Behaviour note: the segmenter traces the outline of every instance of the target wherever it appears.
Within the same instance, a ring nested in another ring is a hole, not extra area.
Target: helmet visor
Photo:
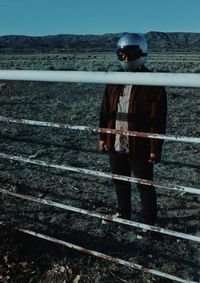
[[[126,57],[128,61],[132,61],[144,56],[147,56],[147,53],[143,53],[139,46],[137,45],[129,45],[122,47],[118,47],[116,51],[118,59],[121,61],[123,61],[125,57]]]

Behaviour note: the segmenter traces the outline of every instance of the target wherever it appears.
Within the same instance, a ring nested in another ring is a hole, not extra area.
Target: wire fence
[[[102,214],[79,208],[59,203],[32,196],[17,193],[2,189],[0,189],[0,193],[4,194],[31,201],[42,204],[47,205],[54,207],[59,208],[70,211],[75,212],[86,215],[102,219],[109,221],[118,223],[138,228],[151,230],[152,231],[172,236],[181,238],[187,240],[189,240],[200,243],[200,237],[179,232],[171,230],[145,224],[120,218],[115,216],[107,215]]]
[[[178,185],[170,184],[165,185],[160,183],[160,182],[143,179],[139,178],[131,177],[115,174],[107,173],[95,170],[92,170],[76,167],[64,165],[53,164],[48,162],[35,159],[25,158],[20,156],[16,156],[0,153],[0,158],[5,159],[17,161],[32,164],[46,167],[48,168],[52,168],[65,171],[69,171],[79,173],[95,176],[100,177],[119,180],[136,183],[138,184],[142,184],[150,186],[154,186],[158,188],[165,189],[173,190],[174,191],[178,191],[182,193],[191,193],[199,195],[200,193],[200,189]]]
[[[86,131],[92,133],[99,133],[116,134],[143,138],[160,139],[170,141],[182,142],[191,143],[195,143],[199,144],[200,142],[200,138],[196,137],[176,136],[166,135],[153,133],[139,132],[137,131],[119,130],[104,128],[95,128],[87,126],[72,125],[61,123],[57,123],[41,121],[37,121],[25,119],[17,119],[5,117],[0,116],[0,122],[14,123],[19,124],[33,125],[38,126],[42,126],[54,128],[66,129],[73,130]]]
[[[200,87],[200,74],[180,74],[158,73],[114,73],[99,72],[47,71],[22,71],[0,70],[0,80],[18,80],[41,81],[77,82],[90,83],[112,83],[125,84],[178,86],[187,87]],[[200,189],[172,184],[162,184],[159,182],[136,178],[113,174],[64,165],[51,164],[44,161],[6,154],[0,152],[0,158],[20,162],[62,170],[69,171],[101,177],[120,180],[157,187],[161,189],[167,189],[184,193],[200,194]],[[44,199],[5,190],[0,188],[1,193],[26,200],[67,210],[106,220],[142,229],[147,229],[156,232],[200,243],[200,237],[145,224],[137,222],[102,214],[63,204]],[[160,139],[179,142],[200,143],[200,137],[189,137],[173,136],[132,131],[125,131],[110,129],[94,128],[86,126],[74,126],[66,124],[38,121],[23,119],[16,119],[1,116],[0,121],[2,122],[23,124],[75,130],[80,130],[95,133],[104,133],[125,135],[146,138]],[[183,279],[170,274],[147,268],[135,263],[133,263],[117,258],[112,257],[105,254],[94,251],[45,235],[25,229],[17,229],[21,232],[62,245],[94,256],[148,273],[172,280],[184,283],[188,282],[193,283],[198,282]],[[1,221],[0,225],[5,225]]]
[[[199,283],[195,281],[185,280],[176,276],[166,273],[153,269],[148,268],[141,265],[118,258],[114,257],[92,250],[87,249],[81,246],[76,245],[62,240],[57,239],[53,237],[36,232],[26,229],[19,228],[15,230],[17,230],[23,233],[42,239],[61,245],[71,249],[73,249],[81,252],[90,255],[115,263],[134,269],[139,270],[145,273],[147,273],[158,276],[175,281],[183,283]],[[0,221],[0,225],[5,225],[5,223],[1,222]]]

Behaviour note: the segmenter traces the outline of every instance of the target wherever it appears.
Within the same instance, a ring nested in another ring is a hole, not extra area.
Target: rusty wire
[[[189,280],[185,280],[176,276],[166,273],[153,269],[148,268],[141,265],[108,255],[92,250],[87,249],[81,246],[76,245],[56,238],[26,229],[20,228],[16,228],[16,230],[29,235],[55,243],[84,253],[95,256],[102,259],[118,264],[134,269],[139,270],[145,273],[147,273],[179,282],[184,283],[199,283],[194,281]],[[4,223],[0,221],[0,225],[5,225]]]
[[[74,172],[81,173],[94,176],[120,180],[141,184],[144,184],[148,186],[154,186],[163,189],[167,189],[181,192],[182,193],[187,193],[200,194],[200,190],[196,188],[183,186],[179,185],[170,184],[164,185],[158,182],[139,178],[124,176],[121,175],[102,172],[96,170],[92,170],[64,165],[60,165],[54,164],[48,162],[35,159],[26,158],[19,156],[14,156],[2,153],[0,153],[0,158],[21,162],[43,166],[49,168],[53,168],[61,170]]]
[[[198,242],[200,243],[200,237],[175,231],[159,227],[149,225],[129,220],[124,219],[117,217],[109,215],[106,215],[92,211],[87,210],[67,205],[59,203],[49,200],[43,199],[28,195],[21,194],[14,192],[2,189],[0,189],[1,193],[27,200],[42,204],[48,205],[53,207],[60,208],[66,210],[75,212],[94,217],[126,225],[138,228],[151,230],[152,231],[180,238],[193,241]]]
[[[130,136],[146,138],[157,139],[180,142],[195,143],[199,144],[200,142],[200,138],[196,137],[176,136],[167,135],[152,133],[140,132],[136,131],[120,130],[104,128],[95,128],[87,126],[69,125],[71,124],[58,123],[41,121],[37,121],[25,119],[13,118],[4,117],[0,116],[0,122],[14,123],[21,124],[32,125],[49,127],[73,130],[86,131],[92,133],[99,133],[116,134]]]

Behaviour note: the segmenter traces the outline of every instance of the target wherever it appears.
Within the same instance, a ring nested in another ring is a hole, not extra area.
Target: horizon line
[[[87,33],[82,34],[74,33],[64,33],[46,34],[42,34],[38,35],[34,34],[19,34],[15,33],[11,34],[0,34],[0,37],[7,36],[17,36],[34,37],[40,37],[57,36],[92,36],[97,36],[114,35],[119,35],[130,31],[122,31],[120,32],[111,32],[99,34]],[[193,32],[185,31],[187,32],[181,31],[149,31],[147,32],[132,32],[135,33],[140,33],[144,34],[153,33],[181,33],[200,34],[200,32]]]

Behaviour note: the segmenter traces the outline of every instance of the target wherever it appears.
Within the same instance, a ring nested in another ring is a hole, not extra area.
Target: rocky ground
[[[1,194],[0,219],[5,225],[0,226],[0,282],[6,283],[11,282],[35,282],[39,283],[90,282],[100,283],[123,282],[168,282],[167,279],[151,276],[146,273],[110,262],[43,240],[15,231],[16,227],[29,229],[59,239],[154,269],[175,275],[182,278],[200,281],[199,243],[164,235],[162,240],[145,242],[136,239],[136,234],[140,229],[118,224],[102,225],[100,219],[36,203]],[[15,82],[1,81],[0,111],[1,116],[27,119],[98,127],[98,114],[105,85],[25,82]],[[108,179],[53,169],[0,159],[0,188],[19,193],[33,196],[105,214],[112,214],[115,209],[115,196],[113,191],[112,182]],[[82,131],[58,129],[25,125],[11,124],[0,122],[0,152],[45,161],[50,163],[61,164],[101,171],[110,172],[107,156],[98,154],[98,135]],[[185,143],[165,142],[162,162],[155,166],[155,179],[165,183],[176,184],[198,188],[200,183],[199,172],[199,145]],[[158,197],[158,226],[198,236],[200,235],[199,217],[200,209],[200,199],[198,195],[175,192],[169,190],[157,189]],[[168,119],[167,134],[199,137],[200,129],[199,111],[200,101],[199,89],[176,88],[167,88],[168,98]],[[133,209],[132,220],[141,222],[139,196],[133,185],[133,193],[132,197]]]

